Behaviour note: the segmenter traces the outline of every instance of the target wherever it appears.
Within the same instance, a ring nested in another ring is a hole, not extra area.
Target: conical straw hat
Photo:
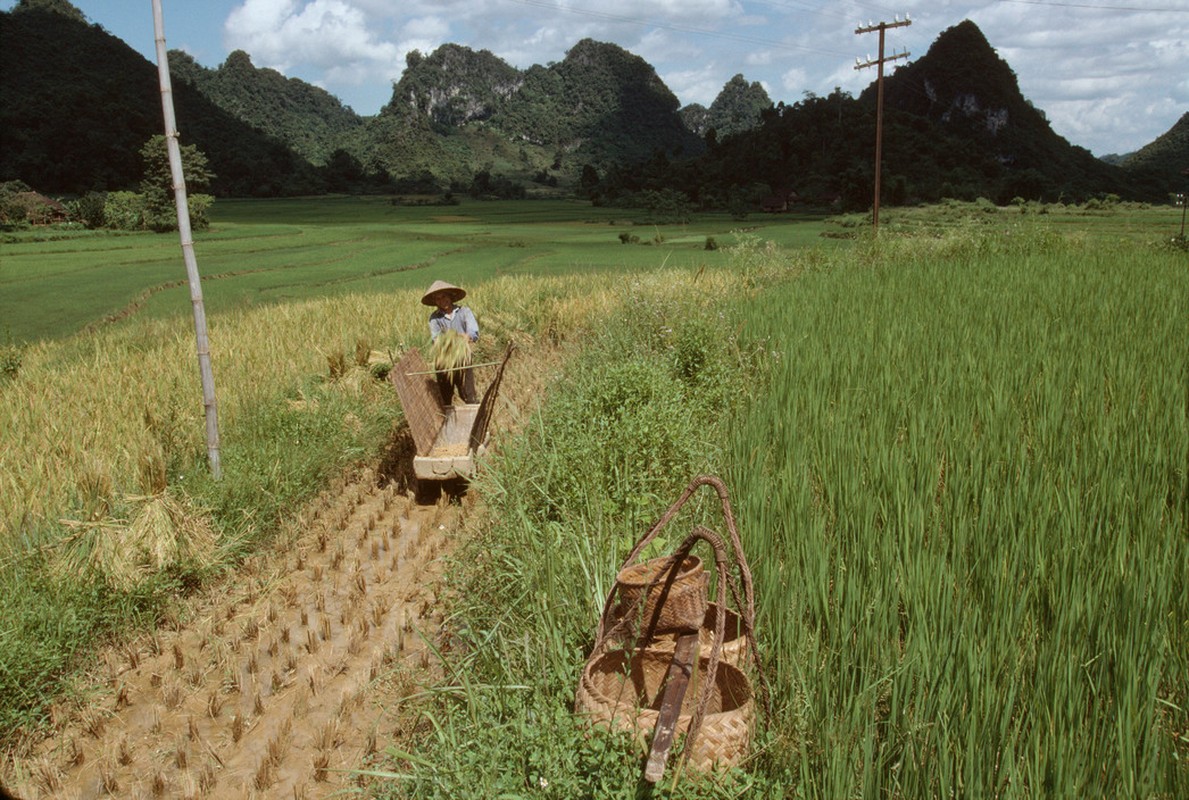
[[[456,302],[462,299],[466,296],[466,291],[460,287],[454,285],[441,280],[436,280],[425,293],[421,300],[422,304],[429,306],[435,306],[436,304],[432,299],[433,295],[441,291],[449,291],[452,302]]]

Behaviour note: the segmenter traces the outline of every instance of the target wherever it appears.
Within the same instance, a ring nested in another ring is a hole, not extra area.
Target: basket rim
[[[664,564],[671,557],[660,557],[622,568],[616,576],[616,582],[621,585],[635,588],[658,584],[662,582],[662,568]],[[687,581],[701,574],[704,570],[704,563],[699,556],[691,554],[683,558],[674,582],[680,582]]]
[[[636,718],[648,715],[659,716],[658,711],[615,698],[603,692],[591,674],[602,660],[614,658],[626,667],[638,658],[662,663],[667,667],[673,651],[651,650],[646,649],[633,651],[609,650],[589,659],[584,666],[580,681],[582,687],[604,710],[614,716],[624,712]],[[724,682],[733,687],[732,698],[740,691],[745,695],[731,708],[707,712],[706,719],[739,714],[749,715],[754,712],[755,692],[750,679],[743,669],[725,660],[719,660],[715,683]],[[704,673],[709,664],[709,654],[699,652],[698,669]],[[610,670],[602,674],[625,674],[620,670]],[[682,712],[678,719],[687,719],[692,715]],[[634,698],[636,694],[629,692],[623,696]],[[600,713],[589,709],[586,713]]]

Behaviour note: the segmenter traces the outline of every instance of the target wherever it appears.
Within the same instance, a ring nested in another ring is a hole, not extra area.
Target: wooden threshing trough
[[[434,372],[430,370],[417,348],[410,348],[390,372],[390,379],[396,390],[414,441],[413,472],[418,482],[441,482],[457,479],[468,479],[474,474],[476,458],[485,452],[489,423],[511,348],[506,352],[479,403],[460,403],[447,406],[443,405]]]

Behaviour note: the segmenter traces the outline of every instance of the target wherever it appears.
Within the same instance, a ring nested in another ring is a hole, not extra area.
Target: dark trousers
[[[437,372],[436,377],[443,405],[451,405],[455,389],[463,401],[469,404],[478,402],[474,386],[474,375],[472,369],[467,368],[446,372]]]

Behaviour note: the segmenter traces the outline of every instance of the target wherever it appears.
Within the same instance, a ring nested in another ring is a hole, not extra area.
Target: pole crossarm
[[[884,34],[887,30],[912,25],[911,20],[907,18],[903,20],[897,20],[891,23],[883,22],[856,27],[854,33],[858,35],[875,32],[880,33],[880,49],[878,57],[872,60],[869,56],[867,61],[861,61],[857,58],[854,69],[858,70],[875,66],[881,66],[885,63],[909,57],[910,53],[906,50],[900,53],[885,57],[883,51]]]
[[[858,63],[853,67],[857,70],[880,65],[889,62],[910,57],[909,51],[904,51],[894,55],[876,59],[872,59],[864,62]]]
[[[883,22],[876,24],[870,24],[865,27],[856,27],[855,34],[859,34],[872,32],[911,25],[911,20],[906,18],[905,20],[897,20],[891,23]]]

